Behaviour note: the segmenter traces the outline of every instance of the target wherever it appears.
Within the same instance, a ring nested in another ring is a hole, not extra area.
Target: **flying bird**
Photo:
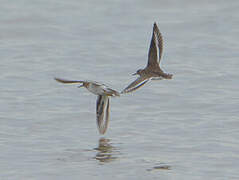
[[[135,73],[132,75],[139,75],[139,77],[125,88],[121,93],[128,93],[133,91],[139,88],[149,81],[149,80],[154,79],[152,80],[159,79],[172,79],[173,74],[168,74],[163,71],[160,67],[160,62],[163,50],[163,39],[161,34],[158,28],[156,23],[154,23],[153,28],[153,32],[150,46],[148,54],[148,62],[147,66],[143,69],[140,69]]]
[[[112,89],[103,84],[97,82],[89,81],[84,81],[68,80],[57,78],[54,79],[57,81],[63,83],[71,84],[75,84],[76,83],[81,84],[81,85],[77,87],[84,87],[94,94],[97,95],[96,110],[96,114],[97,126],[100,133],[100,134],[104,134],[106,132],[109,122],[109,108],[110,104],[109,99],[110,96],[120,96],[120,93],[115,90]]]

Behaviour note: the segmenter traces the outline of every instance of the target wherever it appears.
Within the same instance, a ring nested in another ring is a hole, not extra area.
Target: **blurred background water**
[[[238,116],[239,100],[238,86],[239,50],[239,1],[229,0],[193,1],[185,0],[179,1],[173,0],[165,1],[161,0],[137,1],[105,0],[101,1],[55,0],[17,1],[1,0],[0,13],[0,136],[0,179],[113,179],[220,179],[239,179],[239,153],[239,120]],[[95,120],[95,109],[96,97],[84,89],[79,89],[74,86],[63,85],[53,81],[54,77],[83,80],[93,80],[102,82],[120,91],[136,78],[131,76],[136,70],[145,66],[147,62],[147,55],[154,21],[158,23],[159,28],[164,38],[164,50],[161,65],[166,72],[175,74],[173,80],[152,81],[134,93],[111,99],[110,126],[105,136],[99,136]]]

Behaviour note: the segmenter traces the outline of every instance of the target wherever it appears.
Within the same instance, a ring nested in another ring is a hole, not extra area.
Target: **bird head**
[[[143,71],[143,70],[144,69],[140,69],[136,71],[137,72],[131,75],[138,75],[136,74],[141,75]]]

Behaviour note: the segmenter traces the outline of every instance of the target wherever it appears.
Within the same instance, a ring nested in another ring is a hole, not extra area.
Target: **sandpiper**
[[[152,79],[154,80],[157,79],[172,79],[173,74],[168,74],[163,72],[163,71],[160,67],[160,62],[162,54],[163,48],[163,39],[161,34],[158,28],[156,23],[154,23],[153,28],[153,32],[150,46],[148,54],[148,62],[147,66],[143,69],[140,69],[135,73],[132,75],[137,75],[137,74],[141,77],[139,77],[125,88],[121,93],[126,93],[131,92],[139,88],[145,84],[147,82]]]
[[[67,84],[78,83],[82,85],[78,86],[79,87],[84,87],[88,89],[88,90],[99,97],[97,97],[96,108],[96,113],[97,125],[100,133],[103,134],[106,132],[109,122],[109,96],[120,96],[119,92],[110,88],[103,84],[97,82],[89,81],[83,81],[71,80],[67,80],[63,79],[55,78],[56,81],[63,83],[69,83]],[[105,116],[103,115],[106,114]]]

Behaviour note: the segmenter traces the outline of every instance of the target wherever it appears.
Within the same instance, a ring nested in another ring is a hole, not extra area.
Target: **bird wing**
[[[161,34],[158,28],[156,23],[154,23],[153,30],[153,32],[150,46],[148,56],[148,65],[146,66],[159,66],[160,61],[161,59],[163,48],[163,39]]]
[[[133,91],[139,88],[145,84],[145,83],[149,81],[149,78],[146,78],[141,76],[139,77],[125,88],[121,93],[128,93]]]
[[[115,90],[112,89],[107,87],[108,88],[103,89],[104,93],[108,96],[120,96],[120,93]]]
[[[96,109],[97,125],[98,129],[101,134],[104,134],[106,132],[109,122],[109,97],[105,95],[99,95],[97,98]],[[104,119],[105,109],[106,107],[106,115]]]
[[[83,83],[84,81],[71,80],[67,80],[58,78],[55,78],[56,81],[63,83]]]
[[[106,119],[105,123],[104,128],[105,126],[103,133],[103,135],[106,131],[108,127],[109,121],[110,107],[109,109],[110,105],[109,97],[107,95],[107,102],[106,113],[106,117],[105,121]]]

